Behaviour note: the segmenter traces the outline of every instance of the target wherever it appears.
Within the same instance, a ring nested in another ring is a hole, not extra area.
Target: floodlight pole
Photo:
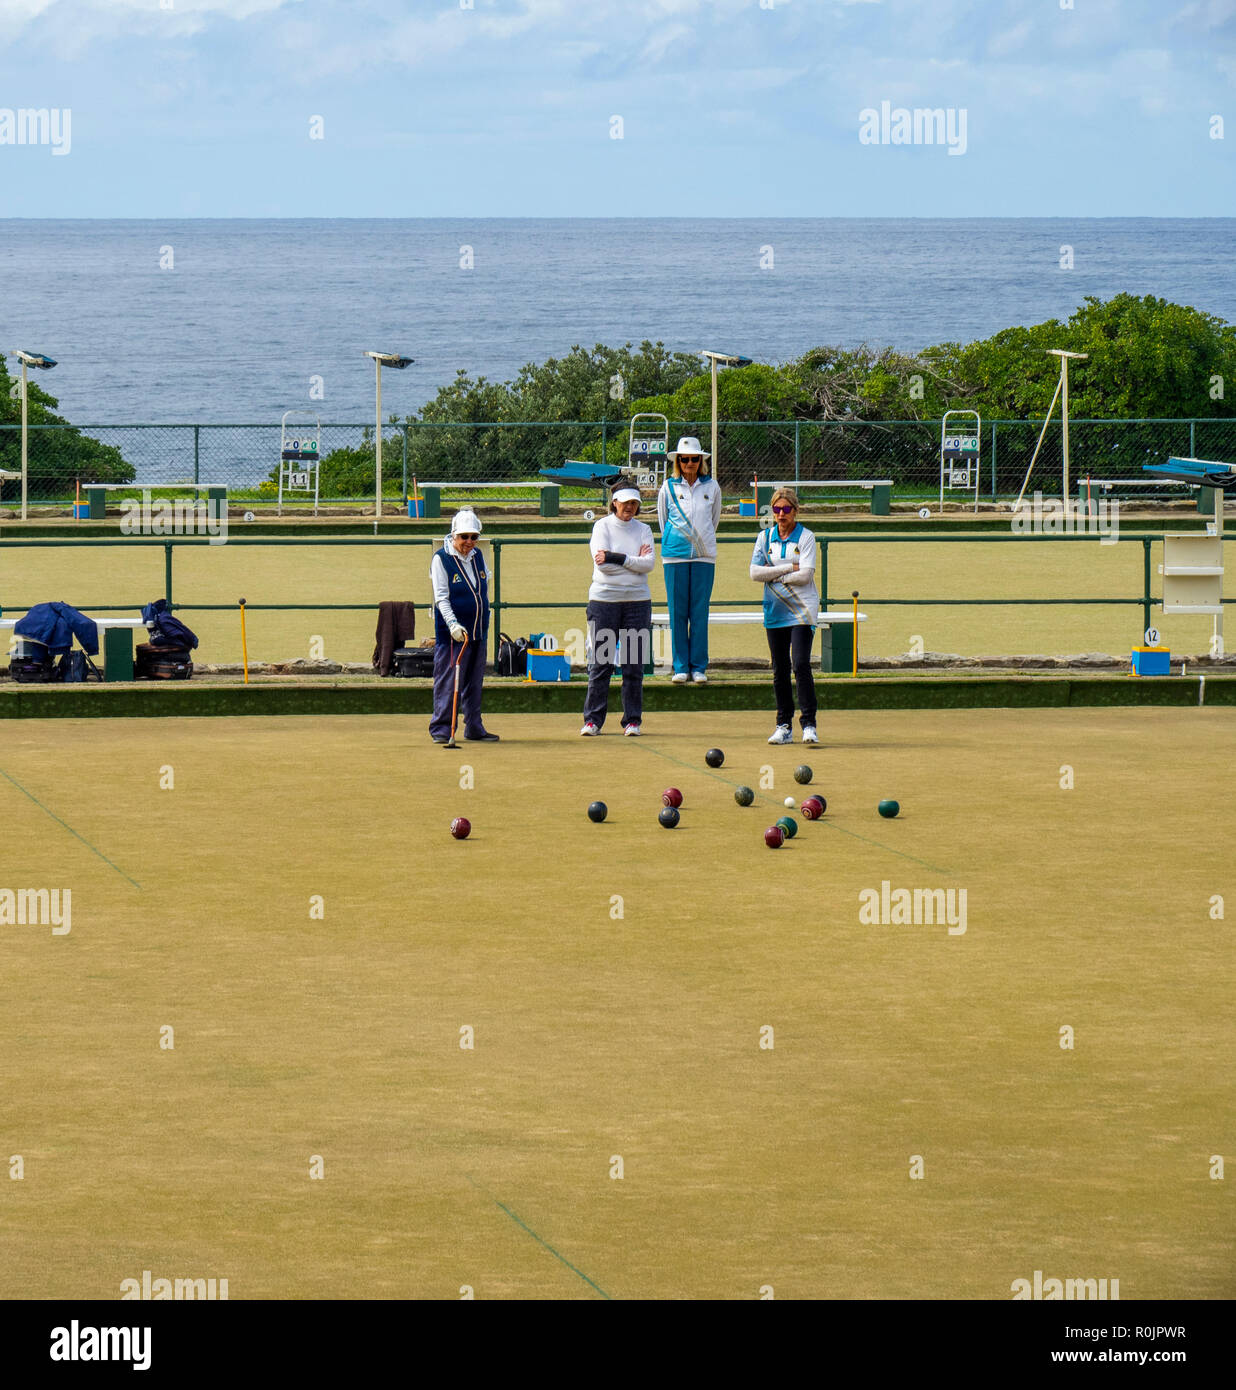
[[[382,440],[382,421],[381,388],[382,364],[380,358],[375,357],[376,377],[376,453],[375,476],[375,522],[381,518]]]
[[[33,366],[42,369],[49,369],[57,366],[57,362],[44,354],[33,353],[22,349],[13,349],[0,356],[0,360],[6,355],[16,357],[21,364],[21,470],[22,494],[21,517],[23,521],[28,518],[28,367]]]
[[[28,462],[28,369],[24,356],[21,360],[22,387],[21,392],[21,471],[22,485],[21,518],[24,522],[27,518],[28,488],[27,476]]]
[[[711,364],[711,467],[714,478],[718,475],[718,364],[730,366],[749,366],[752,360],[736,354],[720,353],[702,349],[700,354],[708,358]]]
[[[378,521],[382,514],[382,427],[381,376],[383,363],[401,370],[412,364],[414,359],[395,353],[367,350],[364,355],[370,356],[375,361],[376,375],[376,427],[375,452],[375,535]]]
[[[714,478],[716,475],[717,462],[718,428],[718,359],[713,355],[711,363],[711,461]]]
[[[1062,505],[1067,511],[1069,496],[1069,406],[1068,381],[1068,359],[1087,359],[1089,355],[1084,353],[1076,353],[1058,349],[1050,349],[1049,354],[1060,357],[1061,371],[1062,407]]]

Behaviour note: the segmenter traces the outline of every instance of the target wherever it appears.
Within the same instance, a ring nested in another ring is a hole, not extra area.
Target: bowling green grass
[[[829,593],[834,605],[849,609],[854,588],[870,620],[862,626],[861,652],[882,657],[905,653],[921,637],[923,650],[968,655],[1102,652],[1126,656],[1141,641],[1144,625],[1141,605],[882,607],[873,599],[972,598],[1139,598],[1143,583],[1143,550],[1136,540],[1105,547],[1096,542],[1016,540],[999,543],[856,543],[830,542]],[[428,544],[401,546],[180,546],[174,555],[173,598],[177,604],[232,604],[228,612],[181,613],[202,640],[199,661],[238,662],[242,657],[238,597],[247,598],[249,656],[252,661],[284,661],[320,651],[333,661],[369,661],[373,650],[377,602],[407,598],[426,608],[419,616],[418,637],[432,637]],[[164,551],[153,547],[13,550],[0,555],[0,599],[7,615],[52,597],[86,610],[100,604],[141,604],[164,593]],[[582,630],[591,569],[586,538],[572,544],[505,544],[502,550],[501,596],[505,602],[568,604],[565,609],[520,609],[503,613],[500,626],[514,635],[547,630],[562,639],[571,628]],[[750,544],[722,545],[713,598],[740,601],[749,612],[760,608],[761,588],[749,580]],[[1212,620],[1203,616],[1165,618],[1157,607],[1151,617],[1174,652],[1189,655],[1208,650]],[[768,657],[759,627],[714,628],[711,645],[713,657]],[[361,611],[254,611],[257,604],[346,604],[372,605]],[[1152,546],[1152,593],[1161,594],[1161,542]],[[654,606],[665,611],[663,575],[659,562],[652,576]]]
[[[825,718],[820,749],[767,746],[768,720],[755,714],[650,716],[643,739],[580,740],[573,717],[495,717],[502,743],[447,751],[428,742],[424,718],[104,720],[13,723],[0,758],[6,888],[72,889],[71,933],[0,924],[0,1040],[6,1064],[2,1157],[10,1166],[0,1211],[0,1298],[118,1298],[126,1278],[227,1278],[232,1299],[392,1297],[565,1298],[784,1298],[1010,1298],[1013,1280],[1045,1276],[1119,1279],[1122,1299],[1231,1298],[1230,1174],[1213,1181],[1212,1154],[1232,1159],[1231,923],[1236,877],[1215,812],[1227,801],[1236,737],[1228,710],[850,712]],[[966,891],[966,927],[860,922],[860,894],[905,889]],[[829,812],[776,852],[761,840],[805,760]],[[681,827],[657,825],[665,786],[684,791]],[[473,836],[456,843],[447,827],[463,813]],[[755,806],[734,804],[737,783],[758,789]],[[893,822],[875,813],[885,796],[904,808]],[[604,825],[585,816],[594,799],[610,805]],[[727,752],[719,771],[702,763],[711,745]]]

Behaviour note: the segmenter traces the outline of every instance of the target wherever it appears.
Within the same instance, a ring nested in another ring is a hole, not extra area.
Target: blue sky
[[[1232,216],[1236,179],[1236,0],[1071,0],[951,0],[471,0],[345,0],[0,0],[0,217],[537,216]],[[956,157],[939,145],[860,143],[860,112],[883,104],[965,111],[966,151]],[[71,111],[71,150],[3,143],[3,112],[28,108]],[[1212,139],[1213,117],[1225,119],[1225,139]],[[310,139],[312,118],[320,116],[323,139]]]

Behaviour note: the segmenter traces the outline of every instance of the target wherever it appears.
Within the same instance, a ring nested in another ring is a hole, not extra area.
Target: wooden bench
[[[214,501],[219,509],[226,509],[228,485],[203,483],[146,483],[106,484],[93,482],[81,484],[88,502],[88,519],[101,521],[106,515],[106,495],[108,491],[122,491],[135,495],[156,490],[163,491],[177,491],[206,492],[208,502]]]
[[[417,484],[417,492],[421,506],[418,512],[415,508],[415,499],[409,498],[409,515],[432,518],[441,516],[441,496],[443,491],[448,490],[469,494],[479,489],[534,490],[540,491],[540,515],[555,516],[559,514],[559,488],[555,484],[532,481],[482,481],[460,480],[456,481],[434,481]]]
[[[893,479],[867,480],[834,479],[822,480],[802,479],[797,482],[792,480],[777,482],[752,481],[756,494],[757,517],[767,515],[764,511],[776,489],[784,487],[793,489],[799,493],[822,488],[833,488],[865,490],[870,493],[870,514],[888,516],[890,512]]]
[[[818,611],[815,624],[821,629],[821,671],[827,673],[849,672],[852,668],[854,647],[854,615],[852,610],[838,611]],[[762,625],[764,620],[763,611],[753,612],[709,612],[708,625]],[[654,613],[651,620],[654,628],[669,628],[669,613]],[[867,614],[860,611],[857,616],[859,622],[867,621]]]
[[[1162,478],[1115,479],[1105,478],[1094,478],[1087,476],[1078,480],[1078,501],[1084,504],[1088,503],[1097,491],[1108,497],[1114,488],[1137,488],[1161,491],[1167,488],[1184,488],[1186,499],[1189,490],[1196,486],[1180,479]],[[1197,503],[1197,508],[1200,513],[1214,516],[1213,500],[1199,487]]]

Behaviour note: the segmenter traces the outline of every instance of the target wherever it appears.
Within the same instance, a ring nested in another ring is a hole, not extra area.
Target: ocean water
[[[672,350],[720,349],[775,363],[822,344],[890,344],[905,350],[984,336],[1008,326],[1066,317],[1089,295],[1154,294],[1236,321],[1236,219],[780,220],[607,219],[591,220],[444,220],[0,221],[0,346],[29,348],[58,358],[58,368],[38,378],[74,423],[192,422],[271,423],[289,409],[314,408],[326,422],[368,422],[374,413],[373,367],[364,349],[397,351],[417,359],[405,372],[383,372],[383,415],[412,413],[460,371],[506,381],[523,365],[585,345],[661,340]],[[1061,247],[1072,247],[1074,268],[1060,268]],[[473,269],[459,268],[463,246],[472,247]],[[314,377],[322,378],[323,400],[309,399]]]

